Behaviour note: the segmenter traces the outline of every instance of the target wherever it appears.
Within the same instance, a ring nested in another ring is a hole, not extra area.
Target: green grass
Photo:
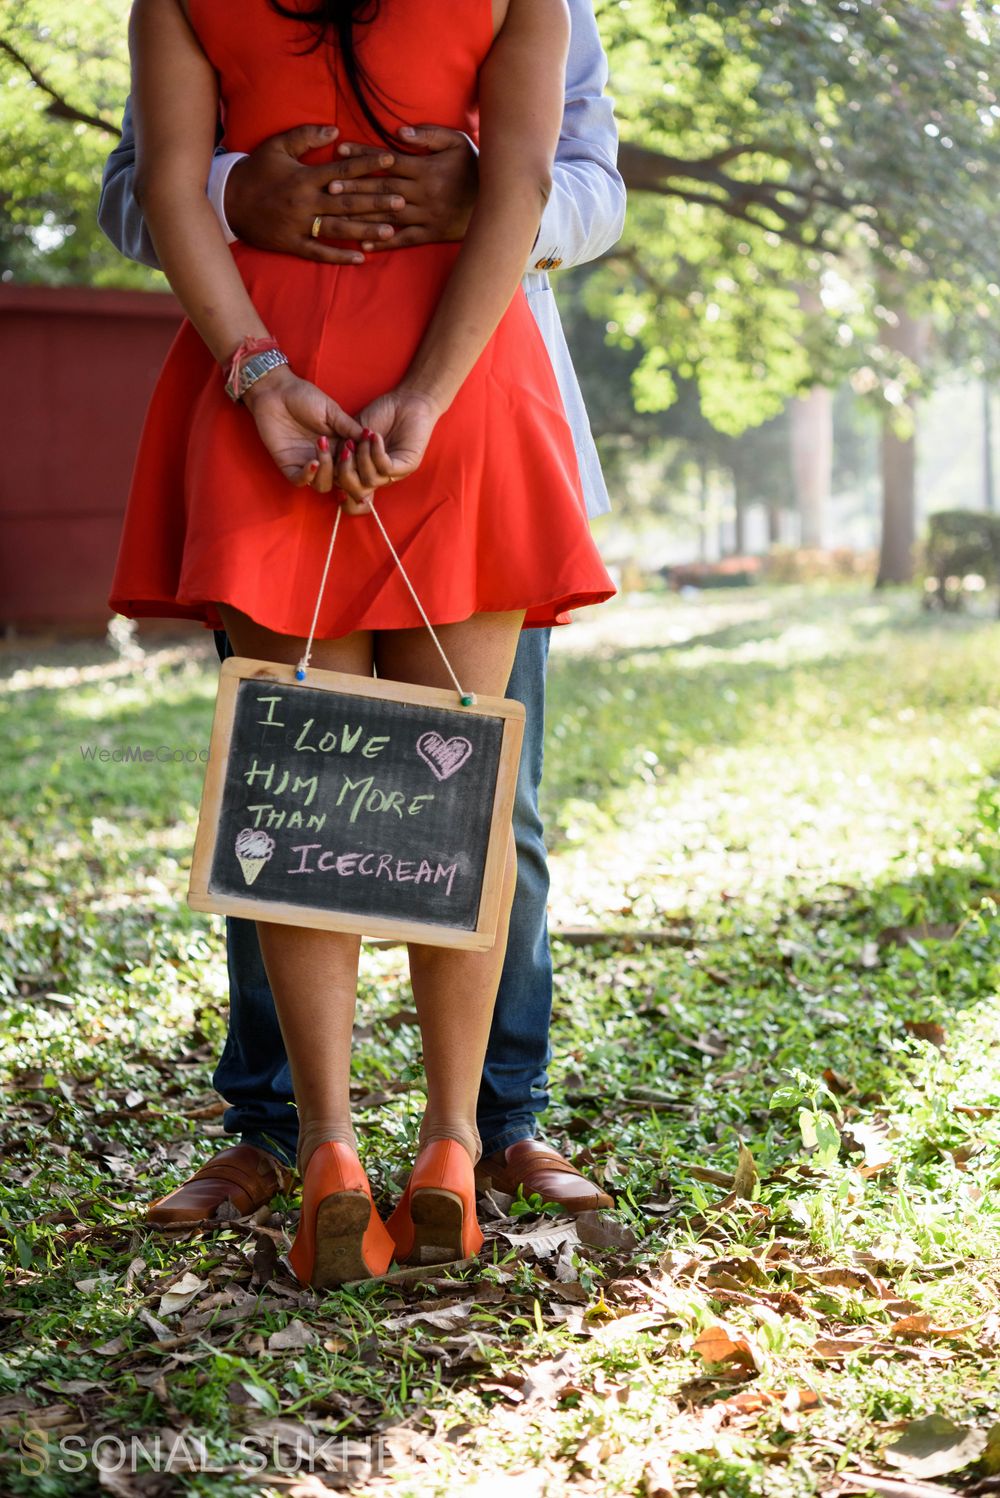
[[[0,917],[4,1169],[0,1200],[7,1278],[0,1314],[0,1438],[10,1445],[0,1489],[15,1496],[98,1492],[95,1469],[63,1470],[68,1448],[176,1433],[202,1440],[214,1471],[171,1469],[117,1478],[121,1493],[287,1494],[293,1439],[348,1440],[358,1486],[425,1498],[455,1490],[560,1493],[807,1495],[838,1492],[841,1472],[907,1474],[884,1458],[907,1424],[935,1411],[985,1439],[1000,1415],[997,1300],[1000,1157],[1000,692],[1000,626],[986,618],[928,618],[910,596],[787,589],[604,609],[556,640],[551,671],[545,809],[553,847],[553,920],[618,933],[598,944],[558,943],[551,1136],[615,1193],[618,1242],[536,1252],[506,1239],[549,1221],[528,1210],[493,1223],[484,1260],[464,1276],[346,1290],[317,1302],[272,1265],[289,1214],[196,1234],[150,1235],[141,1206],[217,1148],[222,1126],[209,1076],[224,1032],[226,982],[219,923],[189,913],[182,898],[214,692],[214,660],[202,640],[152,646],[140,663],[95,646],[7,646],[0,662],[0,848],[14,885]],[[406,1172],[421,1104],[418,1042],[398,950],[365,955],[355,1092],[375,1189],[387,1206]],[[172,757],[140,765],[81,756],[80,745],[165,747]],[[998,1441],[943,1483],[989,1489]],[[187,1310],[160,1312],[161,1293],[188,1272],[205,1283]],[[723,1321],[731,1360],[707,1363],[695,1342]],[[267,1344],[292,1322],[310,1329],[285,1351]],[[415,1318],[468,1302],[451,1328]],[[252,1436],[271,1464],[261,1476],[244,1464]],[[383,1478],[362,1459],[382,1451]]]

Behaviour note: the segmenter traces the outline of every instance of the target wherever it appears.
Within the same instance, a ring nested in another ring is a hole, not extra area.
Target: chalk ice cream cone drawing
[[[243,829],[237,835],[235,843],[235,851],[247,885],[252,885],[265,865],[273,855],[276,842],[265,832],[258,829]]]

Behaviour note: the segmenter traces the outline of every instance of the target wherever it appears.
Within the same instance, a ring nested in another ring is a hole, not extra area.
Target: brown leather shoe
[[[275,1195],[290,1190],[293,1172],[267,1151],[248,1144],[241,1144],[223,1150],[171,1192],[151,1203],[147,1210],[149,1223],[163,1226],[214,1221],[219,1208],[228,1201],[239,1215],[245,1215],[266,1204]]]
[[[525,1139],[481,1160],[476,1167],[476,1183],[481,1188],[495,1187],[507,1195],[516,1196],[520,1186],[526,1199],[537,1193],[545,1203],[556,1203],[571,1215],[614,1206],[613,1200],[568,1161],[539,1139]]]

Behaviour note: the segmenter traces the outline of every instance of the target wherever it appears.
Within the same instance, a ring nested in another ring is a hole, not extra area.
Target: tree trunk
[[[746,554],[747,545],[746,536],[746,504],[743,492],[743,485],[738,469],[734,469],[732,474],[733,488],[734,528],[734,542],[736,555],[742,556]]]
[[[913,575],[913,550],[916,532],[915,511],[915,488],[916,466],[915,434],[901,439],[887,420],[883,427],[881,447],[881,469],[883,501],[881,550],[876,586],[911,582]]]
[[[881,447],[882,505],[882,534],[876,587],[912,581],[914,568],[913,552],[916,536],[916,433],[914,424],[908,436],[898,436],[890,416],[883,420]],[[895,327],[887,329],[885,341],[888,346],[902,353],[915,364],[921,365],[929,330],[927,319],[916,319],[900,309]],[[906,408],[915,422],[916,402],[911,399]]]
[[[790,410],[790,442],[794,489],[801,522],[801,543],[803,547],[820,548],[824,545],[825,525],[832,484],[833,442],[833,393],[825,387],[816,387],[806,396],[793,401]]]
[[[699,481],[699,558],[702,563],[708,563],[708,536],[710,517],[709,488],[709,477],[707,463],[704,458],[700,458],[698,463]]]
[[[781,507],[774,503],[769,503],[766,508],[767,520],[767,534],[769,547],[773,548],[781,544],[782,536],[782,514]]]
[[[996,508],[996,494],[994,478],[993,451],[993,416],[990,383],[985,379],[982,384],[983,416],[983,482],[984,508],[993,514]]]

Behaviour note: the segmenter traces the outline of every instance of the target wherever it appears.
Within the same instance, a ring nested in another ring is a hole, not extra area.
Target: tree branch
[[[0,37],[0,51],[9,56],[28,76],[34,85],[44,92],[52,101],[47,108],[47,112],[55,117],[87,125],[116,136],[122,135],[120,129],[115,123],[100,116],[87,113],[76,108],[35,70],[29,61],[5,37]]]
[[[623,142],[619,152],[619,166],[627,187],[633,191],[650,192],[716,208],[757,228],[767,228],[796,243],[804,243],[799,231],[819,206],[850,214],[857,205],[813,172],[808,182],[782,181],[770,178],[745,182],[720,170],[720,164],[744,154],[765,152],[790,162],[798,159],[797,153],[757,143],[736,146],[701,159],[687,160]],[[777,224],[765,223],[759,216],[760,210],[775,217]],[[819,248],[821,231],[809,244]],[[701,190],[684,184],[702,183]]]

